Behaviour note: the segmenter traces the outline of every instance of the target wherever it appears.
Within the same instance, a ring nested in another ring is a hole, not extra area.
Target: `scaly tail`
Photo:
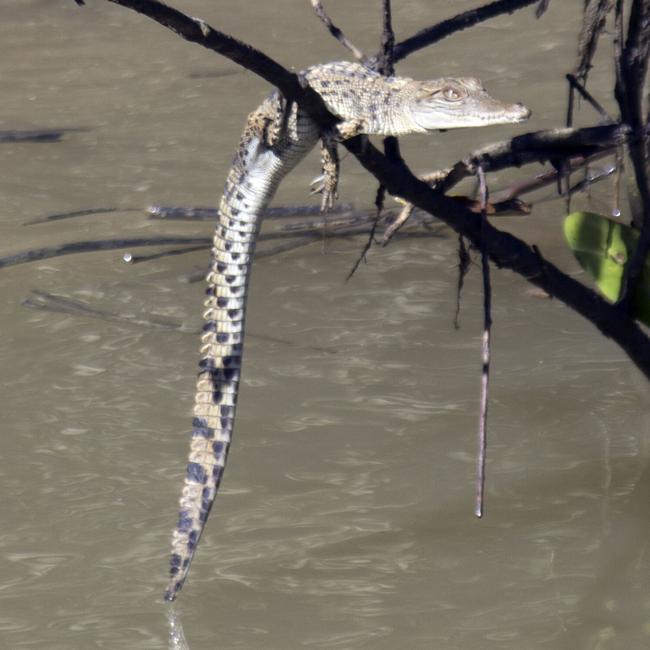
[[[180,504],[179,518],[172,540],[171,575],[165,598],[171,601],[181,589],[221,480],[231,440],[241,367],[246,294],[261,212],[274,190],[266,184],[254,191],[242,183],[250,162],[258,152],[259,141],[245,136],[227,181],[219,212],[219,220],[214,236],[211,268],[207,276],[208,287],[205,305],[201,355],[195,399],[192,439],[186,476]],[[240,155],[245,149],[250,157]]]
[[[180,505],[179,519],[172,538],[171,575],[165,595],[166,600],[174,600],[184,581],[222,478],[232,434],[241,368],[247,290],[261,214],[274,194],[280,181],[314,145],[318,138],[318,128],[305,116],[299,115],[295,108],[285,117],[279,96],[276,92],[250,115],[228,177],[220,206],[218,222],[214,237],[211,268],[207,278],[208,286],[204,315],[200,368],[196,390],[191,448]]]
[[[207,278],[209,284],[205,304],[201,354],[195,401],[191,448],[185,481],[180,504],[179,520],[172,538],[171,579],[164,597],[168,600],[173,600],[183,583],[221,480],[231,439],[240,375],[244,320],[244,303],[251,259],[255,243],[255,225],[247,234],[231,231],[221,223],[214,236],[213,263]]]

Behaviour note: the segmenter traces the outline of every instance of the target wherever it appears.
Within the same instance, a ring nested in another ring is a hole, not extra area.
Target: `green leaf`
[[[625,267],[635,249],[640,235],[637,230],[602,215],[586,212],[577,212],[566,216],[564,223],[564,234],[569,245],[581,266],[591,275],[601,293],[612,302],[616,301],[620,294]],[[650,325],[650,258],[646,258],[642,272],[633,297],[632,306],[634,317]]]

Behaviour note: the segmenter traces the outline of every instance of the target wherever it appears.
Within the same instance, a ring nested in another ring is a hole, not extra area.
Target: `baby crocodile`
[[[254,249],[262,214],[284,176],[323,138],[324,165],[326,169],[324,205],[329,205],[336,186],[335,141],[361,134],[393,136],[455,128],[519,122],[528,118],[530,111],[521,104],[505,104],[489,96],[478,79],[471,78],[446,78],[429,81],[417,81],[402,77],[384,77],[356,63],[337,62],[310,67],[301,73],[308,84],[321,95],[329,111],[341,119],[333,133],[323,134],[309,116],[294,104],[289,108],[276,90],[249,116],[225,186],[215,232],[205,305],[201,353],[195,400],[191,446],[177,525],[172,539],[171,576],[164,598],[174,600],[184,581],[222,478],[232,434],[241,368],[246,300]]]

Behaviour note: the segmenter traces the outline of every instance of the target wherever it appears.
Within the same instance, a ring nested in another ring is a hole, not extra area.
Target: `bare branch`
[[[386,76],[392,76],[394,73],[394,58],[395,34],[392,25],[392,17],[390,0],[382,0],[383,9],[382,14],[383,21],[380,50],[375,67],[377,71]]]
[[[566,78],[570,85],[572,90],[577,91],[599,114],[604,121],[611,123],[615,122],[614,118],[608,114],[606,110],[586,89],[583,82],[578,79],[576,75],[567,73]],[[567,126],[571,126],[570,121],[568,121]]]
[[[478,518],[482,518],[484,510],[484,499],[487,441],[487,423],[490,367],[491,353],[491,291],[489,261],[487,250],[487,215],[486,210],[488,198],[488,191],[484,169],[479,165],[477,169],[477,175],[479,180],[481,208],[481,225],[480,244],[483,285],[483,298],[484,324],[482,338],[482,364],[479,425],[479,440],[477,462],[477,486],[475,506],[475,514]]]
[[[514,166],[518,167],[528,163],[551,161],[570,161],[577,158],[576,164],[587,157],[595,158],[615,151],[616,147],[626,142],[629,132],[629,127],[618,124],[578,129],[554,129],[528,133],[509,140],[494,143],[473,152],[450,168],[433,172],[425,176],[424,180],[435,183],[436,190],[446,192],[466,177],[475,175],[477,165],[481,164],[486,172],[492,172]]]
[[[638,245],[626,269],[619,304],[625,311],[629,310],[633,291],[639,278],[646,258],[650,250],[650,180],[648,172],[648,135],[645,128],[643,113],[643,93],[648,65],[648,57],[650,53],[650,0],[633,0],[629,18],[627,38],[623,47],[623,0],[617,0],[615,13],[616,31],[615,63],[616,73],[615,96],[620,108],[623,121],[632,129],[633,137],[629,140],[628,148],[643,209],[644,218],[640,226],[640,235]]]
[[[498,204],[503,202],[510,201],[522,195],[542,188],[557,182],[559,177],[559,170],[552,168],[531,178],[520,181],[501,191],[493,197],[493,201]],[[571,187],[569,191],[574,194],[581,191],[616,172],[618,167],[618,163],[612,163],[601,169],[597,169],[587,174],[582,180]],[[566,161],[566,166],[569,172],[584,168],[588,168],[594,163],[607,156],[612,156],[612,152],[606,151],[590,157],[574,157]]]
[[[394,61],[398,62],[414,52],[430,45],[456,32],[472,27],[481,22],[506,13],[510,13],[539,2],[539,0],[497,0],[478,8],[464,12],[430,27],[422,30],[405,40],[395,45],[394,52]]]
[[[351,42],[345,35],[339,27],[335,26],[319,0],[310,0],[316,14],[327,27],[331,34],[345,47],[351,52],[356,59],[364,63],[368,60],[364,53]]]
[[[354,275],[361,263],[367,261],[367,254],[375,241],[375,236],[379,221],[382,215],[383,206],[385,195],[385,189],[381,183],[377,189],[375,201],[375,214],[371,229],[363,249],[346,277],[345,282],[347,283]]]

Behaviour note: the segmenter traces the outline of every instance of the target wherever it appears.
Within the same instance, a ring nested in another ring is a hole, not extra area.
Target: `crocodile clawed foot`
[[[331,189],[326,188],[320,193],[322,194],[321,203],[321,212],[327,212],[334,207],[335,201],[339,198],[335,188]]]
[[[337,185],[337,179],[331,177],[326,174],[322,174],[311,181],[310,186],[311,188],[310,195],[321,194],[321,212],[326,212],[333,208],[335,203],[338,198]]]
[[[334,179],[329,178],[326,174],[321,174],[313,179],[310,184],[310,195],[321,194],[321,212],[326,212],[333,208],[336,200],[338,199],[337,184]]]

